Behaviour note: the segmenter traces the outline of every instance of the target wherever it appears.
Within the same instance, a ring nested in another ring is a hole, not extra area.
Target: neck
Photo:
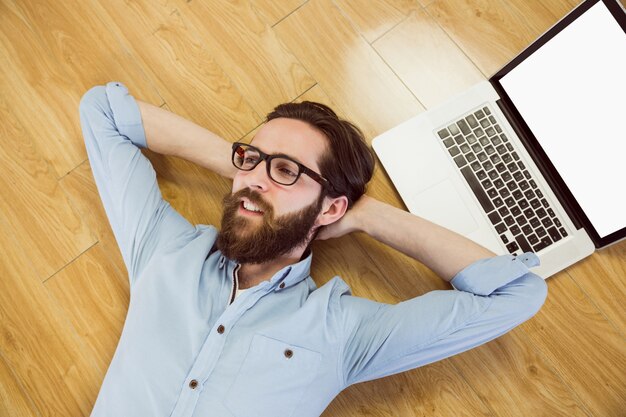
[[[262,264],[241,264],[238,274],[239,280],[239,289],[245,289],[253,287],[264,281],[269,281],[277,272],[285,267],[299,262],[306,248],[298,248],[298,249],[284,256]]]

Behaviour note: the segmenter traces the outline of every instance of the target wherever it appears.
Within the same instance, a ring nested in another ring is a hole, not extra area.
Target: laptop
[[[626,238],[626,12],[616,0],[586,0],[579,5],[489,79],[478,84],[447,102],[414,117],[375,138],[372,145],[389,177],[410,212],[463,235],[498,254],[520,254],[531,250],[539,256],[542,264],[533,271],[545,279],[593,253]]]

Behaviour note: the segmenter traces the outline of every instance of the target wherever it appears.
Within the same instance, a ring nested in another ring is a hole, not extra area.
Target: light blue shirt
[[[434,291],[392,306],[351,295],[350,288],[337,276],[318,289],[309,273],[312,255],[277,272],[271,279],[243,292],[231,304],[236,264],[212,249],[218,232],[214,226],[190,224],[162,198],[153,167],[139,149],[147,146],[138,105],[121,82],[90,88],[80,102],[80,121],[94,178],[130,278],[130,304],[121,337],[92,412],[92,417],[218,416],[311,417],[320,415],[335,396],[348,386],[415,368],[473,348],[501,335],[536,314],[548,294],[544,280],[527,269],[540,263],[536,255],[530,252],[517,257],[507,255],[475,261],[452,279],[453,290]]]

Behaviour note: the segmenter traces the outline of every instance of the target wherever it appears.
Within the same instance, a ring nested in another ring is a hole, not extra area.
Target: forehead
[[[325,151],[327,144],[325,136],[319,131],[307,123],[299,120],[286,118],[278,118],[269,121],[263,125],[252,140],[251,144],[257,147],[267,154],[275,154],[279,153],[287,155],[310,168],[319,171],[319,167],[318,162]]]

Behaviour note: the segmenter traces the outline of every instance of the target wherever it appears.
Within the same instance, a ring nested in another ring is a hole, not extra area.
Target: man
[[[202,128],[167,111],[134,99],[120,82],[91,88],[80,102],[81,124],[94,178],[129,273],[130,304],[122,335],[92,412],[92,416],[319,416],[337,394],[349,385],[390,375],[436,361],[479,345],[501,335],[537,313],[547,295],[545,282],[527,269],[538,264],[536,254],[498,256],[462,236],[364,195],[365,184],[371,177],[374,159],[355,126],[337,118],[329,108],[315,103],[282,105],[272,112],[251,143],[233,145]],[[419,260],[455,287],[448,291],[435,291],[393,306],[353,296],[339,276],[318,289],[309,274],[312,255],[309,249],[310,240],[338,237],[358,230]],[[221,232],[212,226],[190,224],[162,198],[152,166],[139,150],[146,147],[157,152],[188,159],[233,180],[233,194],[225,197]]]

